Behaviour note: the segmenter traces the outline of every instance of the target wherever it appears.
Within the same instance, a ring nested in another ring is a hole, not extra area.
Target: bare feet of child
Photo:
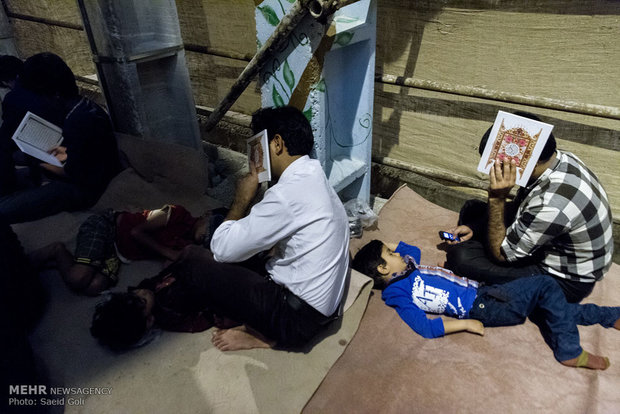
[[[620,319],[618,319],[613,326],[615,329],[620,330]]]
[[[598,370],[603,370],[607,369],[610,365],[609,359],[606,357],[591,354],[584,350],[579,357],[564,361],[561,362],[563,365],[571,367],[580,367]]]
[[[212,342],[216,348],[222,351],[230,351],[246,349],[261,348],[270,348],[275,345],[275,341],[271,341],[256,332],[250,330],[243,325],[229,329],[218,329],[213,333]]]

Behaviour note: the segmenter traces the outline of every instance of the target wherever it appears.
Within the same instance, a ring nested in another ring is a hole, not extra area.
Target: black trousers
[[[474,232],[474,239],[452,246],[447,253],[447,267],[458,275],[489,284],[498,284],[505,283],[516,278],[542,274],[547,274],[539,265],[542,259],[542,250],[536,253],[532,257],[514,262],[504,264],[493,261],[488,255],[486,246],[488,246],[488,203],[477,200],[467,200],[460,211],[458,225],[468,225]],[[594,284],[568,280],[551,275],[562,288],[568,302],[575,303],[579,302],[592,292]],[[504,226],[508,227],[514,222],[518,206],[526,195],[525,191],[519,191],[516,198],[506,206]]]
[[[525,261],[504,265],[496,263],[489,258],[486,247],[480,241],[470,240],[451,247],[447,253],[447,267],[458,275],[483,282],[488,285],[505,283],[521,277],[526,277],[535,275],[548,274],[538,264]],[[549,275],[555,279],[562,289],[568,302],[575,303],[579,302],[592,292],[595,283],[586,283],[569,280]]]
[[[275,340],[278,347],[299,347],[304,345],[320,331],[330,319],[293,295],[284,287],[274,282],[259,269],[252,269],[241,264],[219,263],[214,260],[211,252],[198,246],[190,246],[185,249],[179,262],[177,271],[180,276],[179,281],[198,291],[199,295],[204,295],[210,309],[217,314],[245,324],[259,332],[271,340]]]

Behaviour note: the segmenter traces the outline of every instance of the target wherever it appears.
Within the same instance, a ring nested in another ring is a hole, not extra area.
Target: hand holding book
[[[505,166],[514,165],[517,185],[526,186],[540,155],[553,128],[553,125],[505,112],[499,111],[482,154],[478,167],[478,171],[489,174],[493,171],[498,163]],[[503,170],[499,169],[496,173]]]
[[[50,154],[56,158],[60,163],[62,163],[66,162],[67,158],[66,147],[62,146],[58,146],[56,147],[55,147],[50,150]]]
[[[490,170],[489,197],[494,198],[500,198],[505,199],[515,185],[517,176],[517,168],[515,160],[507,161],[503,161],[497,158]]]
[[[27,112],[14,134],[12,138],[21,151],[54,166],[62,167],[62,162],[55,156],[50,153],[59,147],[63,139],[62,134],[62,129],[48,121],[30,112]]]
[[[255,168],[258,175],[258,182],[260,183],[271,180],[271,170],[269,150],[269,144],[267,130],[263,130],[247,140],[247,151],[250,169]],[[253,163],[255,167],[251,167]]]

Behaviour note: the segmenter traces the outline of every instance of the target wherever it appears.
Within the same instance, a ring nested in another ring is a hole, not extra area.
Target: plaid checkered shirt
[[[529,256],[538,249],[543,249],[544,255],[541,264],[542,269],[550,274],[570,280],[591,283],[601,279],[611,265],[613,252],[612,217],[607,195],[596,177],[579,158],[569,152],[557,151],[556,160],[553,166],[545,171],[537,180],[528,187],[520,189],[516,199],[524,199],[519,205],[516,220],[509,228],[501,246],[509,262]]]

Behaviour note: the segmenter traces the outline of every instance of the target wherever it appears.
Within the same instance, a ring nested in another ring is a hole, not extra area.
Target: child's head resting
[[[352,268],[371,277],[374,281],[374,287],[382,290],[384,289],[394,273],[401,273],[407,269],[407,262],[397,253],[389,249],[384,243],[379,240],[373,240],[361,248],[354,258],[352,264]]]
[[[102,343],[117,351],[129,348],[138,344],[154,324],[154,319],[152,312],[154,301],[154,293],[145,289],[137,289],[128,293],[113,293],[110,299],[97,305],[90,330],[92,335]]]

